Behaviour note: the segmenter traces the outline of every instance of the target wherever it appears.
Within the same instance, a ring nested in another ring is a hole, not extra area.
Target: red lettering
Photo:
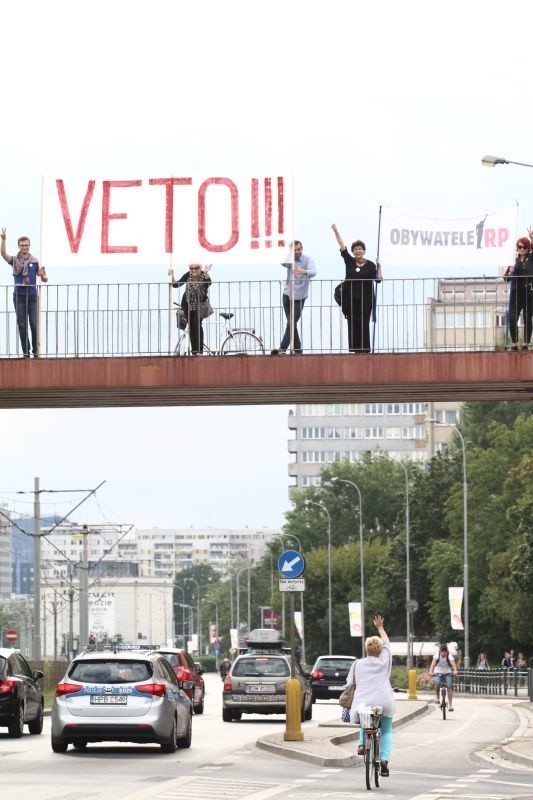
[[[192,178],[162,178],[160,179],[149,179],[149,185],[164,185],[166,189],[165,220],[165,253],[173,253],[173,226],[174,196],[173,187],[176,185],[192,185]]]
[[[507,228],[499,228],[498,231],[498,245],[501,247],[509,238],[509,232]]]
[[[88,182],[88,186],[83,200],[82,207],[75,234],[74,235],[71,217],[67,202],[63,179],[57,179],[56,184],[59,197],[60,206],[70,247],[71,253],[78,253],[90,203],[94,192],[95,184],[94,180]]]
[[[211,252],[225,252],[233,248],[239,239],[238,210],[238,189],[234,182],[226,178],[209,178],[204,181],[199,188],[198,197],[198,236],[200,244],[203,248]],[[227,242],[223,244],[214,244],[208,241],[206,237],[206,197],[207,189],[212,185],[222,185],[227,187],[230,192],[231,216],[231,235]]]
[[[110,213],[110,197],[112,188],[123,188],[138,187],[142,185],[142,180],[134,181],[103,181],[102,216],[101,249],[101,253],[137,253],[138,249],[136,245],[123,245],[113,246],[109,245],[109,222],[112,220],[127,219],[127,213]]]
[[[484,232],[485,243],[485,247],[495,247],[495,229],[486,228]]]

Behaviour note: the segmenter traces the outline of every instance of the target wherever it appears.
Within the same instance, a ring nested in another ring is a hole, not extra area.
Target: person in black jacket
[[[342,285],[342,310],[348,324],[348,339],[350,352],[359,353],[369,353],[371,349],[370,344],[370,320],[374,306],[374,281],[378,282],[382,280],[381,268],[377,258],[375,264],[365,258],[366,246],[361,240],[354,241],[351,246],[352,256],[349,252],[335,224],[331,224],[332,229],[340,248],[340,252],[345,264],[345,280]]]
[[[511,350],[518,350],[518,321],[521,313],[524,327],[524,337],[522,349],[528,350],[531,339],[533,327],[533,257],[531,241],[526,237],[521,237],[516,242],[517,254],[514,266],[509,266],[504,274],[504,279],[510,282],[509,306],[508,315],[509,329],[512,342]],[[530,230],[530,237],[533,238],[533,232]]]
[[[203,352],[204,336],[201,318],[199,312],[199,304],[208,300],[208,291],[211,284],[209,273],[211,265],[203,265],[196,263],[190,263],[188,271],[177,280],[175,279],[173,269],[169,269],[168,273],[171,279],[171,286],[176,289],[185,284],[185,289],[181,301],[182,312],[189,326],[189,332],[192,354],[196,355]]]

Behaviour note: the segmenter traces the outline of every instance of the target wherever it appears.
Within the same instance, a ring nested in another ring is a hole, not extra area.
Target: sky
[[[188,173],[293,174],[296,233],[324,279],[339,276],[339,256],[330,227],[335,222],[346,240],[363,238],[370,258],[376,252],[379,205],[391,205],[413,214],[458,217],[519,204],[520,236],[533,221],[533,171],[513,165],[483,168],[480,159],[487,154],[533,163],[530,117],[533,54],[528,44],[528,6],[522,1],[383,2],[379,3],[304,0],[196,0],[191,4],[176,0],[94,0],[90,3],[20,1],[2,10],[4,76],[2,90],[0,226],[8,228],[8,246],[24,233],[32,238],[32,252],[39,252],[41,175],[170,174],[186,169]],[[24,514],[32,496],[12,493],[32,490],[35,475],[47,489],[93,488],[105,480],[96,498],[79,510],[76,521],[130,523],[140,527],[233,527],[280,526],[288,509],[288,406],[269,407],[116,409],[4,410],[0,412],[2,451],[0,497]],[[105,281],[163,280],[157,268],[108,269]],[[77,273],[47,264],[50,283],[102,281],[99,271]],[[78,495],[42,495],[43,510],[65,513]],[[212,277],[224,280],[242,277],[244,268],[214,267]],[[279,278],[279,265],[256,267],[263,279]],[[4,284],[12,282],[6,264]]]

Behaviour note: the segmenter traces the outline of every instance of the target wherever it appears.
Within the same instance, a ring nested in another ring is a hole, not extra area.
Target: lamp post
[[[464,437],[456,425],[452,423],[444,422],[434,419],[427,419],[426,421],[433,424],[446,426],[453,429],[459,437],[461,443],[463,464],[463,538],[464,564],[463,568],[464,596],[464,665],[467,670],[470,666],[469,645],[469,578],[468,555],[468,518],[467,513],[468,509],[467,502],[467,480],[466,457],[466,449]]]
[[[362,507],[362,497],[360,489],[355,482],[338,476],[334,476],[330,478],[331,483],[340,482],[348,484],[355,488],[358,494],[359,504],[359,534],[360,556],[360,579],[361,625],[361,634],[362,658],[366,656],[365,647],[365,604],[364,581],[364,561],[363,538]]]
[[[328,653],[332,654],[332,600],[331,577],[331,519],[329,511],[323,503],[306,499],[305,502],[306,505],[314,505],[322,509],[326,513],[328,520],[328,644],[329,648]]]
[[[202,656],[201,643],[201,629],[200,606],[200,595],[199,584],[195,579],[191,578],[185,578],[185,582],[189,582],[194,583],[196,587],[197,601],[197,619],[198,641],[198,654]]]
[[[215,652],[215,656],[216,668],[218,671],[219,663],[219,620],[218,603],[207,598],[203,598],[202,602],[211,604],[215,606],[215,625],[216,629]]]
[[[186,645],[185,622],[185,593],[184,588],[178,585],[174,584],[174,588],[179,590],[182,594],[182,630],[183,648],[186,649]]]
[[[486,167],[490,167],[492,168],[499,164],[511,164],[528,167],[533,167],[533,164],[523,162],[519,162],[510,160],[500,157],[489,155],[485,155],[482,159],[482,165]]]
[[[410,518],[409,495],[409,473],[403,461],[398,461],[405,474],[405,493],[406,503],[405,514],[406,536],[406,631],[407,653],[406,665],[408,670],[412,669],[413,663],[412,650],[411,619],[410,576]]]
[[[237,571],[236,580],[236,618],[237,634],[238,640],[240,643],[240,577],[241,573],[247,570],[251,570],[251,566],[247,566],[242,568]],[[248,610],[250,606],[250,585],[248,580]],[[249,618],[248,620],[248,632],[249,630]],[[250,572],[247,573],[250,575]]]
[[[304,593],[300,591],[300,600],[301,622],[302,633],[301,640],[301,659],[304,665],[306,662],[305,637],[304,603]],[[295,534],[290,534],[282,538],[291,539],[295,539],[298,544],[299,551],[303,556],[303,550],[302,545],[300,540]],[[294,620],[291,620],[291,625],[294,625]],[[284,598],[284,592],[283,595]]]

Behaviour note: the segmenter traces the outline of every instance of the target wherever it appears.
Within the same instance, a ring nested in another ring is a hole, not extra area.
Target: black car
[[[9,736],[16,738],[23,736],[23,726],[27,723],[30,734],[41,734],[43,726],[43,712],[44,706],[43,691],[37,680],[43,677],[43,672],[39,670],[32,670],[26,660],[19,651],[8,648],[0,648],[0,726],[7,726]]]
[[[325,655],[317,658],[311,673],[311,680],[313,703],[318,699],[338,699],[344,687],[350,669],[356,658],[352,656],[340,655]]]

